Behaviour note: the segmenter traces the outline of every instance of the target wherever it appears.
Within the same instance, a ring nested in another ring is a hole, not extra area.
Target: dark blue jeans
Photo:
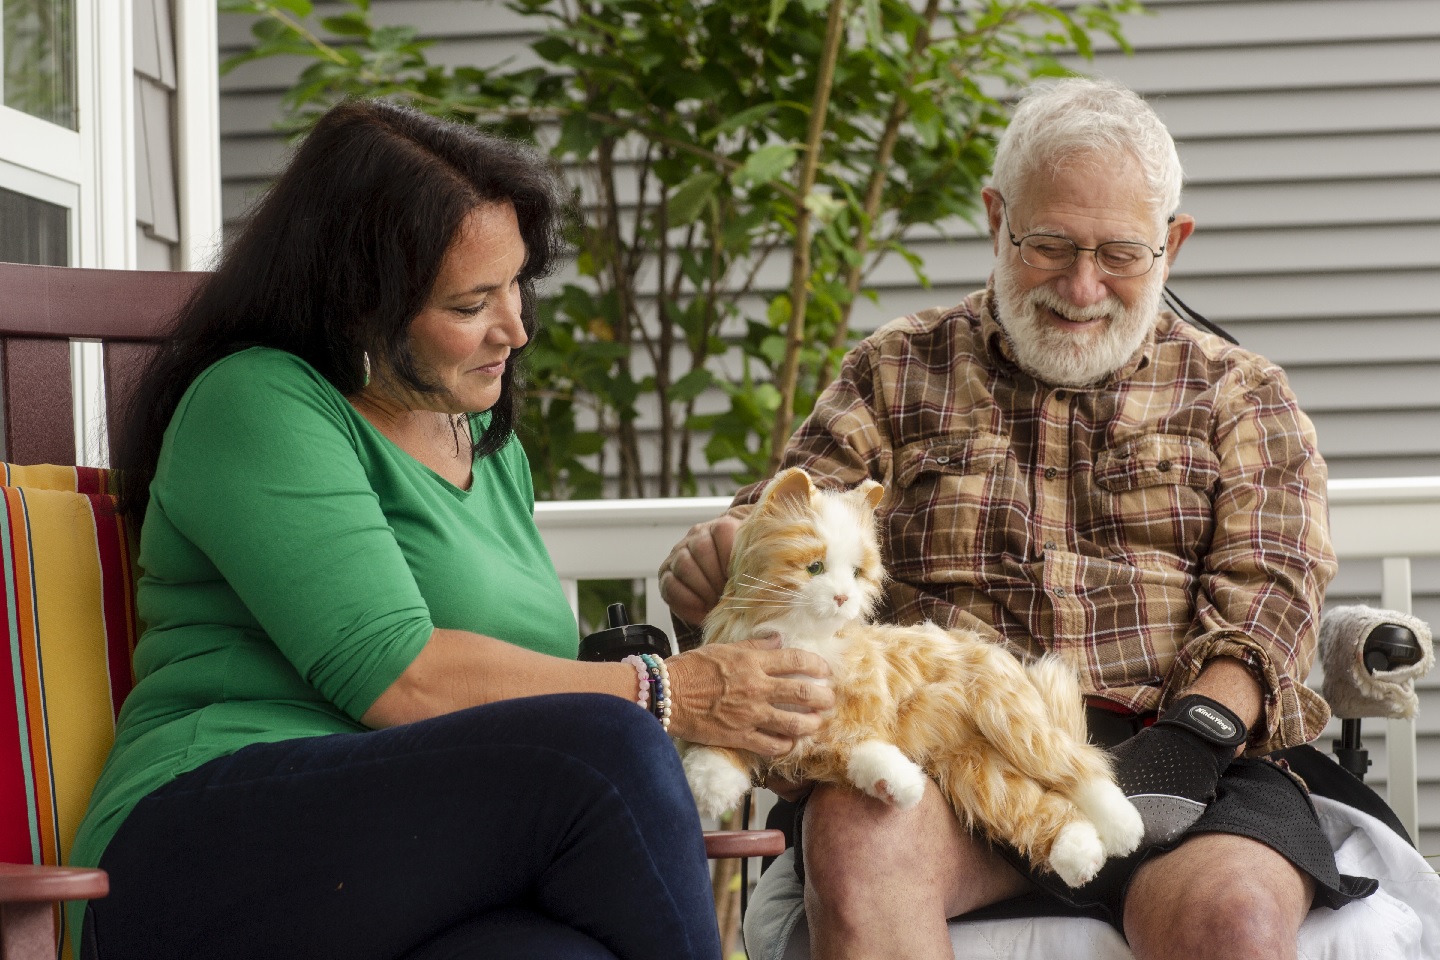
[[[111,879],[111,895],[89,904],[84,940],[98,960],[193,958],[400,960],[531,957],[642,960],[717,960],[720,947],[699,820],[673,746],[652,717],[621,698],[572,694],[509,700],[393,729],[254,745],[198,768],[144,798],[124,822],[101,860]]]

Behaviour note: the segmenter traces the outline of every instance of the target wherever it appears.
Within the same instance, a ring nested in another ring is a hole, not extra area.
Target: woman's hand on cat
[[[817,734],[835,700],[827,681],[831,670],[824,659],[808,651],[780,647],[778,637],[770,636],[726,644],[708,644],[666,660],[672,679],[672,735],[689,742],[740,749],[764,756],[779,756],[791,750],[798,739]]]
[[[698,625],[715,605],[724,590],[735,533],[741,522],[740,518],[728,513],[716,519],[696,524],[672,550],[659,569],[659,583],[661,594],[672,613],[687,623]]]

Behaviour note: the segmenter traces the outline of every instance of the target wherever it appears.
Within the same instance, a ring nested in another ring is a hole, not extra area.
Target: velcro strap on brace
[[[1190,694],[1173,703],[1156,722],[1158,724],[1175,725],[1187,730],[1215,746],[1228,748],[1232,751],[1246,740],[1248,731],[1246,726],[1234,712],[1219,702],[1200,694]]]

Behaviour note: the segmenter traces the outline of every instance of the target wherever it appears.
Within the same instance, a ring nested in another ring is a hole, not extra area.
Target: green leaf
[[[714,378],[709,370],[703,368],[690,371],[672,384],[669,391],[670,401],[678,403],[686,403],[693,400],[714,383]]]
[[[349,13],[342,15],[324,18],[320,22],[321,28],[335,35],[368,37],[373,32],[367,18],[363,14],[355,13]]]
[[[695,220],[713,196],[722,178],[717,174],[707,170],[697,172],[677,187],[670,197],[668,207],[668,223],[672,226],[686,226]]]
[[[313,13],[313,6],[310,0],[266,0],[265,5],[286,10],[300,18],[307,18]]]
[[[774,113],[781,104],[772,102],[753,106],[734,114],[706,132],[701,136],[706,142],[712,141],[715,137],[749,127]]]
[[[570,452],[576,456],[584,456],[597,454],[603,449],[605,438],[603,434],[591,431],[576,432],[571,439],[570,446]]]
[[[677,101],[690,100],[708,100],[714,98],[718,92],[702,73],[692,70],[683,70],[672,73],[664,79],[665,90]]]
[[[867,42],[871,48],[879,48],[883,41],[883,23],[880,0],[861,0],[860,9],[863,13]]]
[[[787,144],[775,144],[758,149],[747,158],[737,178],[750,183],[761,184],[776,180],[792,169],[798,156],[797,149]]]
[[[570,43],[555,36],[545,36],[535,42],[530,48],[544,60],[554,63],[560,63],[575,52],[575,47]]]
[[[376,49],[390,51],[399,50],[413,43],[418,36],[418,32],[414,26],[384,26],[376,28],[371,35],[371,42]]]
[[[258,20],[251,25],[251,34],[263,43],[286,39],[295,35],[289,25],[278,19],[267,17]]]
[[[834,221],[846,207],[845,202],[835,198],[828,189],[818,185],[803,199],[804,206],[823,224],[828,224]]]
[[[573,113],[566,116],[561,126],[561,133],[555,149],[558,154],[571,154],[581,158],[589,158],[602,140],[604,132],[600,124],[579,113]]]
[[[792,305],[788,295],[780,295],[775,297],[770,301],[767,312],[767,318],[772,328],[782,329],[788,324],[792,314]]]
[[[763,383],[756,386],[753,395],[756,406],[761,410],[772,414],[779,409],[781,398],[780,392],[773,384]]]
[[[770,6],[765,28],[768,33],[775,33],[780,17],[788,3],[788,0],[771,0]]]
[[[784,359],[786,348],[786,338],[782,336],[768,336],[760,343],[758,351],[760,356],[769,363],[772,368],[780,367]]]

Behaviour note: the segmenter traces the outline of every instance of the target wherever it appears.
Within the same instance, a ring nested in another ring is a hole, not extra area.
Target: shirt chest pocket
[[[1094,528],[1095,538],[1121,554],[1154,552],[1174,558],[1188,568],[1208,545],[1213,528],[1213,496],[1220,479],[1220,460],[1202,440],[1181,435],[1153,434],[1134,438],[1100,454],[1096,461],[1094,479],[1103,505]]]
[[[888,562],[894,575],[913,581],[944,582],[972,579],[976,567],[994,546],[990,520],[1003,508],[1011,470],[1007,466],[1009,444],[1005,437],[988,433],[976,433],[958,437],[944,437],[910,444],[897,451],[892,498],[886,516]]]

